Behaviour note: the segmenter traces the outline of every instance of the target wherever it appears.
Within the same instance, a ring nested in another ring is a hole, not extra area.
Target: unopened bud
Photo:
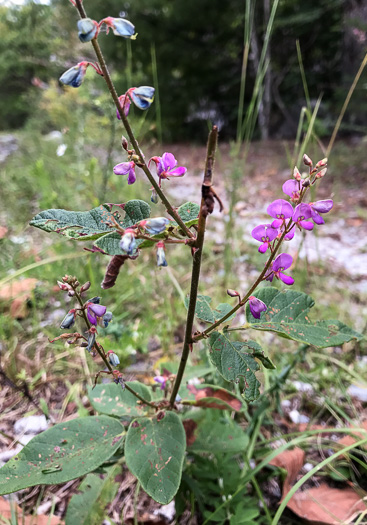
[[[316,166],[314,167],[317,169],[319,169],[327,165],[327,163],[328,159],[326,158],[323,159],[317,162]]]
[[[128,142],[126,138],[124,137],[126,136],[122,136],[121,139],[121,144],[122,148],[126,151],[128,150]]]
[[[138,155],[134,154],[132,155],[131,156],[131,161],[135,162],[136,163],[140,163],[140,159]]]
[[[325,176],[326,172],[327,172],[327,168],[322,169],[321,171],[316,174],[315,178],[318,179],[319,179]]]
[[[79,287],[80,284],[78,280],[75,280],[74,285],[75,287]]]
[[[152,190],[151,198],[151,202],[155,203],[156,204],[157,204],[159,200],[158,195],[155,189]]]
[[[307,156],[309,155],[304,154],[303,157],[303,162],[306,166],[310,166],[311,168],[312,164],[312,160]]]
[[[302,182],[302,187],[305,187],[303,188],[310,186],[310,179],[308,178],[306,179]]]
[[[301,178],[301,174],[296,166],[295,165],[293,172],[293,177],[298,181],[300,181],[302,177]]]
[[[64,318],[60,326],[61,329],[67,329],[74,325],[75,321],[75,309],[73,309],[69,311]]]
[[[65,291],[66,291],[70,290],[70,286],[67,284],[63,283],[59,281],[57,281],[58,287],[59,285],[60,290]]]
[[[68,295],[69,297],[73,297],[75,294],[74,290],[69,290]]]
[[[68,282],[69,278],[70,277],[66,274],[63,278],[62,276],[62,280],[65,282]]]
[[[108,351],[107,354],[107,355],[109,359],[110,364],[114,367],[118,366],[120,363],[120,361],[117,355],[112,351]]]
[[[232,289],[227,289],[227,295],[229,295],[231,297],[240,297],[240,294],[236,291]]]
[[[83,284],[80,290],[80,293],[82,293],[86,291],[90,288],[91,284],[90,281],[87,281],[87,282]]]

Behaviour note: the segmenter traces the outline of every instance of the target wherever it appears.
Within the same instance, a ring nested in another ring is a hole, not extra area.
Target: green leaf
[[[152,418],[145,418],[133,421],[128,429],[125,446],[125,455],[128,468],[137,477],[145,491],[156,501],[162,504],[168,504],[176,494],[180,484],[186,444],[186,438],[184,428],[180,418],[173,412],[161,412]]]
[[[186,225],[188,227],[198,223],[198,218],[200,207],[197,203],[189,202],[187,202],[180,206],[177,211],[179,215]]]
[[[58,424],[33,438],[20,452],[0,469],[0,494],[8,494],[27,487],[45,484],[59,484],[82,476],[92,471],[111,457],[122,444],[124,435],[124,428],[117,419],[104,416],[90,416],[92,417],[81,418]]]
[[[189,449],[190,451],[210,453],[231,453],[244,452],[248,446],[249,438],[245,433],[233,420],[221,418],[214,418],[209,414],[205,414],[204,418],[188,426],[190,430],[188,434]],[[192,420],[184,420],[187,421],[194,421]]]
[[[180,388],[179,394],[183,399],[181,400],[187,404],[209,408],[214,408],[223,410],[226,409],[238,411],[242,408],[242,403],[236,395],[226,389],[213,385],[201,383],[197,385],[188,384]]]
[[[124,255],[120,247],[121,235],[115,231],[115,232],[105,235],[99,238],[94,244],[94,245],[103,250],[106,254],[111,255]],[[136,245],[139,246],[145,241],[141,239],[136,239]],[[136,249],[132,255],[136,255]]]
[[[65,525],[98,525],[102,523],[106,513],[106,507],[114,498],[120,485],[115,481],[115,477],[121,468],[118,464],[105,469],[103,474],[92,473],[87,475],[78,488],[78,492],[72,496],[68,506],[65,518]]]
[[[86,212],[67,211],[62,209],[49,209],[38,214],[28,223],[47,232],[54,232],[59,233],[65,237],[84,241],[96,239],[114,230],[106,224],[112,215],[110,206],[105,204]]]
[[[88,397],[94,409],[98,412],[108,415],[120,417],[128,416],[130,417],[145,416],[149,408],[139,403],[136,397],[127,390],[122,390],[121,386],[114,383],[108,383],[106,384],[99,384],[94,388],[88,388]],[[151,401],[151,390],[143,384],[137,381],[127,382],[127,385],[132,387],[134,390],[148,401]]]
[[[262,313],[260,319],[255,319],[250,312],[249,305],[246,306],[246,315],[251,328],[258,330],[276,332],[282,337],[289,339],[323,348],[340,345],[353,339],[359,340],[364,336],[337,320],[331,320],[312,322],[309,319],[307,314],[314,305],[313,299],[309,296],[301,292],[289,290],[280,291],[272,287],[267,287],[259,290],[255,295],[267,305],[267,311]]]
[[[201,320],[209,323],[213,323],[220,319],[232,310],[233,306],[229,305],[231,304],[223,303],[219,304],[216,309],[212,309],[210,305],[212,298],[208,296],[202,295],[198,295],[195,310],[195,315]],[[185,297],[185,305],[188,309],[189,301],[189,297]],[[236,314],[232,314],[228,319],[229,320],[233,319]]]
[[[136,199],[127,202],[124,206],[123,211],[124,209],[125,215],[122,224],[122,228],[127,228],[134,225],[140,221],[146,219],[150,216],[151,210],[149,204],[141,200]]]
[[[240,377],[244,377],[245,381],[245,385],[244,396],[247,401],[254,401],[260,394],[259,388],[261,383],[256,378],[255,374],[260,368],[255,358],[260,359],[266,368],[275,368],[269,359],[264,356],[260,346],[254,341],[239,342],[230,340],[228,332],[223,333],[215,331],[210,336],[209,342],[210,346],[210,359],[224,379],[228,381],[237,381]]]

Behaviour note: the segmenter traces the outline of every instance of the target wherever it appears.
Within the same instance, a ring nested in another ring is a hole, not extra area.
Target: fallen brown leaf
[[[350,429],[353,435],[347,435],[336,442],[340,445],[347,446],[352,444],[356,442],[358,439],[362,439],[367,437],[367,435],[357,431],[353,431],[353,429]],[[367,420],[359,424],[356,425],[360,428],[361,428],[365,429],[367,434],[367,421]],[[367,447],[365,444],[363,448]]]
[[[6,284],[0,288],[0,300],[5,301],[11,301],[10,311],[11,317],[19,319],[25,318],[28,312],[27,305],[27,300],[31,298],[32,293],[36,287],[37,279],[33,278],[29,278],[17,281]]]
[[[24,521],[22,521],[23,511],[19,506],[14,503],[13,502],[12,506],[16,513],[19,523],[24,523],[24,525],[64,525],[64,522],[59,518],[55,516],[50,517],[45,515],[27,516],[24,517]],[[9,520],[11,519],[11,507],[10,502],[4,499],[5,498],[0,498],[0,518],[5,518]],[[0,524],[2,523],[0,520]]]
[[[0,226],[0,239],[4,238],[6,236],[7,232],[8,231],[6,227],[2,226]]]
[[[233,394],[221,388],[201,385],[187,385],[188,391],[195,396],[196,406],[200,406],[208,408],[227,409],[229,405],[233,410],[238,411],[241,409],[242,405],[241,401]]]
[[[338,489],[330,487],[324,482],[320,486],[302,491],[297,491],[287,503],[287,507],[300,517],[316,525],[339,525],[349,523],[359,514],[367,509],[367,505],[361,498],[356,491],[351,488]],[[296,448],[290,451],[285,451],[272,460],[270,464],[283,468],[288,472],[283,486],[282,500],[287,495],[304,463],[305,459],[305,454],[303,450]]]

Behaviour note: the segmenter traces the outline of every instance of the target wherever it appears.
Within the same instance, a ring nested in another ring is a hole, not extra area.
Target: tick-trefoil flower
[[[161,185],[161,180],[165,179],[169,180],[169,177],[182,177],[187,172],[187,168],[183,167],[177,166],[177,161],[172,153],[165,152],[162,157],[152,157],[149,162],[152,161],[156,163],[157,174],[159,178],[159,185]]]
[[[309,205],[311,209],[311,218],[316,224],[320,225],[325,223],[324,219],[321,217],[320,213],[327,213],[331,210],[333,206],[333,201],[330,199],[326,199],[328,200],[323,200],[309,203]]]
[[[297,180],[293,179],[289,179],[283,184],[282,189],[283,192],[291,197],[292,202],[296,202],[299,200],[300,196],[300,189],[301,191],[300,182]]]
[[[78,36],[81,42],[85,43],[90,41],[97,36],[99,31],[99,27],[97,22],[89,18],[85,18],[78,21],[77,24],[78,32]]]
[[[153,102],[154,98],[155,90],[153,87],[147,86],[142,86],[138,87],[131,88],[126,92],[131,98],[133,102],[138,108],[142,110],[146,110],[150,107]]]
[[[259,319],[261,315],[261,312],[266,312],[267,308],[266,304],[259,299],[253,296],[250,296],[248,302],[249,300],[249,305],[250,311],[254,318]]]
[[[106,328],[111,321],[113,316],[112,312],[107,311],[103,317],[98,319],[98,325],[99,325],[104,328]]]
[[[308,230],[313,230],[314,224],[307,219],[311,218],[312,211],[310,205],[303,203],[301,203],[296,206],[292,219],[300,229],[302,228]]]
[[[104,19],[99,23],[100,27],[104,22],[107,27],[106,34],[108,34],[110,27],[115,35],[135,40],[137,36],[135,32],[135,26],[129,21],[122,18],[118,18],[108,17]]]
[[[294,284],[294,279],[291,277],[286,275],[282,272],[287,269],[292,265],[293,261],[292,256],[288,254],[282,253],[276,257],[276,258],[272,263],[270,271],[265,279],[271,282],[273,281],[274,275],[278,279],[282,280],[285,284],[290,285]]]
[[[96,335],[97,331],[95,327],[93,326],[89,329],[88,333],[87,346],[86,348],[89,353],[92,352],[96,339]]]
[[[117,355],[112,351],[108,351],[107,354],[110,364],[115,367],[119,365],[120,363],[120,361]]]
[[[300,181],[302,178],[301,174],[296,166],[295,166],[293,171],[293,175],[294,179],[297,179],[295,180]]]
[[[126,116],[128,116],[131,104],[131,101],[129,97],[125,94],[119,97],[119,100],[121,108],[122,108],[125,115]],[[116,115],[119,120],[121,120],[121,118],[120,114],[118,110],[116,110]]]
[[[158,234],[163,232],[166,228],[166,227],[170,222],[170,220],[166,218],[162,217],[157,217],[159,218],[155,218],[144,220],[139,222],[139,225],[143,227],[152,235]]]
[[[164,242],[158,242],[157,245],[157,266],[160,267],[160,266],[164,267],[169,266],[165,257]]]
[[[323,158],[322,160],[318,161],[316,165],[315,164],[315,169],[319,169],[327,165],[328,159],[329,158]]]
[[[158,203],[159,199],[158,195],[155,189],[154,188],[152,189],[151,200],[150,198],[151,202],[152,202],[156,204]]]
[[[120,247],[122,251],[123,251],[128,255],[132,255],[136,248],[136,243],[134,231],[130,229],[126,229],[124,234],[119,244]]]
[[[278,234],[278,230],[273,228],[271,224],[263,224],[265,225],[260,225],[254,228],[251,233],[252,237],[259,241],[263,243],[258,250],[261,253],[265,253],[269,247],[271,242],[276,238]]]
[[[127,181],[129,185],[133,184],[136,180],[135,168],[135,164],[132,160],[128,162],[124,162],[114,166],[113,170],[114,174],[119,175],[128,175],[127,180]]]
[[[70,87],[78,88],[81,84],[84,78],[87,69],[90,64],[86,61],[83,61],[74,66],[63,73],[59,79],[62,84],[72,86]]]
[[[88,302],[86,306],[87,308],[87,315],[88,319],[91,324],[96,326],[99,318],[103,317],[105,315],[107,308],[104,306],[99,304],[95,304],[91,302]]]
[[[75,322],[76,311],[75,309],[71,309],[66,315],[63,320],[60,326],[60,328],[65,329],[67,329],[73,326]]]
[[[272,217],[276,219],[271,224],[272,228],[279,228],[285,224],[286,220],[292,217],[294,211],[292,205],[287,201],[283,199],[277,199],[270,204],[267,209],[267,213]]]

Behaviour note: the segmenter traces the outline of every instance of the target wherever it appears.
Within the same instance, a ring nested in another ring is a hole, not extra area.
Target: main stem
[[[194,234],[187,227],[177,212],[173,207],[157,183],[145,162],[143,154],[135,137],[129,122],[123,110],[119,101],[118,96],[110,75],[97,39],[96,38],[91,41],[103,74],[105,80],[116,107],[135,152],[139,157],[139,166],[143,171],[159,196],[169,213],[179,225],[187,237],[193,238]],[[75,0],[76,4],[75,4],[81,18],[87,18],[86,12],[82,4],[81,0]]]
[[[74,287],[75,296],[79,303],[81,307],[82,314],[85,322],[89,330],[91,327],[91,325],[83,307],[83,301],[80,295]],[[132,394],[140,400],[141,402],[154,408],[156,408],[155,405],[144,399],[144,398],[128,385],[124,383],[125,388]],[[100,356],[111,373],[113,372],[113,368],[104,354],[101,350],[96,341],[93,346]]]
[[[174,405],[182,380],[186,366],[193,338],[192,334],[198,290],[205,232],[206,220],[208,213],[204,196],[205,190],[211,187],[214,162],[218,138],[218,130],[216,126],[213,126],[212,130],[209,134],[203,184],[202,187],[202,196],[198,223],[197,238],[194,247],[190,293],[183,348],[179,367],[170,398],[170,407]]]

